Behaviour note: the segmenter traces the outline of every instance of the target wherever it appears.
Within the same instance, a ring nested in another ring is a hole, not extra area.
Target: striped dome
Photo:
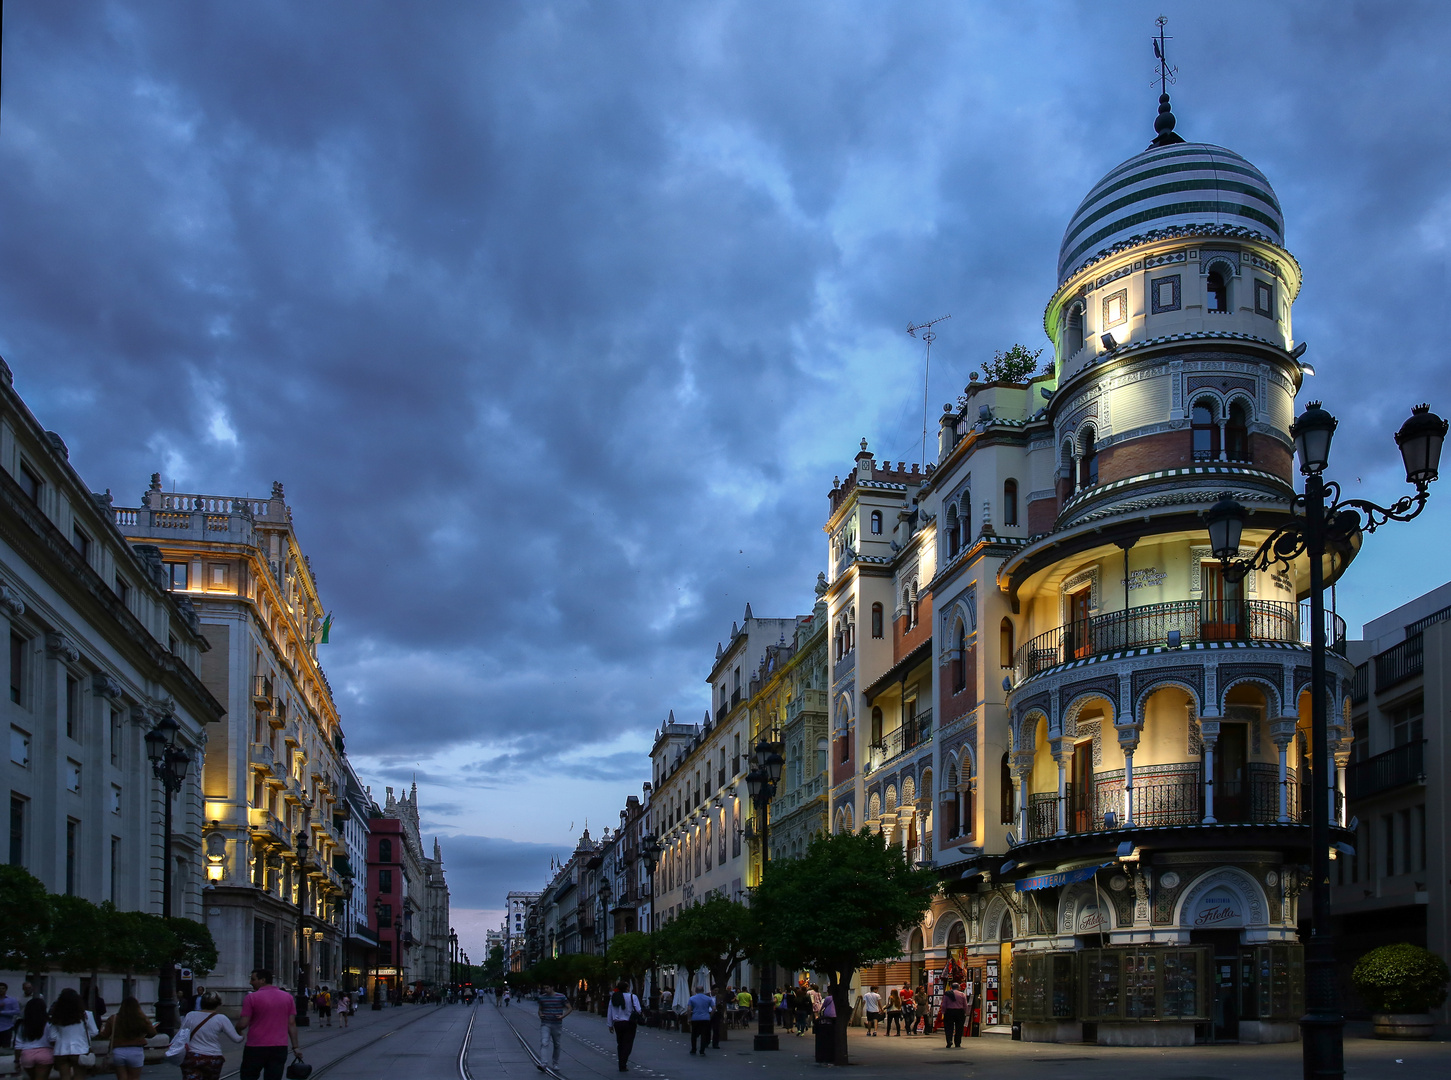
[[[1151,146],[1108,173],[1089,193],[1071,219],[1059,251],[1058,278],[1060,285],[1097,255],[1125,241],[1164,228],[1193,226],[1254,231],[1283,246],[1283,219],[1280,205],[1266,177],[1244,158],[1224,148],[1207,144],[1179,142]]]

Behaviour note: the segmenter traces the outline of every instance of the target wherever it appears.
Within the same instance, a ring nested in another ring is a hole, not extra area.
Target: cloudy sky
[[[1390,499],[1400,492],[1391,433],[1416,400],[1447,407],[1447,247],[1451,232],[1447,5],[1436,3],[570,3],[11,2],[5,5],[0,120],[0,348],[34,413],[64,436],[83,476],[133,506],[153,470],[178,491],[259,494],[281,479],[336,624],[325,658],[361,772],[375,785],[419,783],[427,827],[443,837],[461,924],[477,932],[510,887],[537,886],[586,820],[596,833],[649,774],[644,748],[668,709],[694,720],[715,646],[749,599],[759,615],[808,612],[824,552],[825,494],[866,435],[881,458],[912,459],[920,439],[923,359],[905,324],[951,312],[933,356],[932,409],[956,395],[976,362],[1017,340],[1038,347],[1062,228],[1091,183],[1153,136],[1153,16],[1169,14],[1180,133],[1241,151],[1275,183],[1306,279],[1295,322],[1319,373],[1307,386],[1342,417],[1334,471],[1353,491]],[[1450,577],[1443,555],[1450,497],[1417,524],[1376,535],[1337,598],[1353,625]]]

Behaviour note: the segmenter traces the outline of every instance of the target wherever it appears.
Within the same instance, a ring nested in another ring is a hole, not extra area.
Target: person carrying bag
[[[641,1013],[639,998],[628,990],[628,983],[622,980],[611,995],[607,1012],[607,1021],[616,1038],[619,1072],[628,1071],[628,1059],[632,1050]]]

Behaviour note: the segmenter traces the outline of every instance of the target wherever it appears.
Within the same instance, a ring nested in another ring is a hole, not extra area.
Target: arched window
[[[871,715],[871,741],[873,745],[878,745],[882,742],[883,736],[883,713],[880,707],[873,707]]]
[[[1080,462],[1080,486],[1087,487],[1096,484],[1098,480],[1098,469],[1096,445],[1096,435],[1093,427],[1087,427],[1081,437],[1082,447]]]
[[[882,531],[882,516],[881,512],[877,510],[873,510],[870,515],[870,532],[874,535],[881,535]]]
[[[953,647],[953,693],[960,693],[965,689],[966,681],[965,629],[964,625],[960,620],[956,623]]]
[[[1061,471],[1067,482],[1066,496],[1072,496],[1077,488],[1072,441],[1065,440],[1062,448],[1061,459]]]
[[[960,548],[959,539],[959,520],[957,507],[954,505],[949,507],[946,519],[946,529],[949,558],[955,557],[959,552]]]
[[[918,584],[914,581],[911,586],[910,593],[911,597],[909,605],[909,628],[915,628],[919,622]]]
[[[877,602],[872,605],[871,614],[871,629],[872,637],[879,639],[884,638],[883,611],[883,607],[881,603]]]
[[[1229,313],[1229,290],[1228,283],[1224,270],[1217,265],[1208,272],[1206,286],[1207,295],[1206,304],[1206,310],[1212,313]]]
[[[1084,344],[1084,310],[1082,304],[1074,303],[1068,310],[1065,321],[1065,327],[1062,339],[1062,354],[1064,359],[1072,357],[1082,349]]]
[[[1009,479],[1004,482],[1003,505],[1003,525],[1014,527],[1018,525],[1018,485],[1016,479]]]
[[[1219,455],[1219,429],[1215,421],[1212,405],[1207,399],[1195,403],[1191,411],[1192,457],[1194,461],[1215,461]]]
[[[824,774],[827,770],[827,741],[825,737],[818,738],[816,746],[815,765],[814,775]]]
[[[1230,406],[1225,433],[1225,446],[1227,458],[1231,461],[1247,462],[1251,460],[1249,448],[1247,425],[1247,409],[1243,401],[1237,401]]]
[[[1001,803],[1001,824],[1013,824],[1015,817],[1015,797],[1009,753],[1005,751],[1002,755],[1000,773]]]
[[[845,646],[847,651],[851,651],[855,645],[855,631],[856,615],[854,607],[849,610],[845,631],[846,642]]]
[[[1000,667],[1008,668],[1013,667],[1015,647],[1013,626],[1009,618],[1005,617],[1001,620],[1000,631]]]
[[[380,840],[379,847],[379,862],[390,863],[393,861],[393,847],[391,839],[384,839]]]

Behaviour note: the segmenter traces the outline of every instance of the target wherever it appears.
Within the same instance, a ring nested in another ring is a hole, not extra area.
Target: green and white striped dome
[[[1283,215],[1269,180],[1247,160],[1231,151],[1214,145],[1177,141],[1162,145],[1153,145],[1109,172],[1087,195],[1069,222],[1060,250],[1058,277],[1059,286],[1094,258],[1134,238],[1150,239],[1160,230],[1190,228],[1254,232],[1283,247]]]

